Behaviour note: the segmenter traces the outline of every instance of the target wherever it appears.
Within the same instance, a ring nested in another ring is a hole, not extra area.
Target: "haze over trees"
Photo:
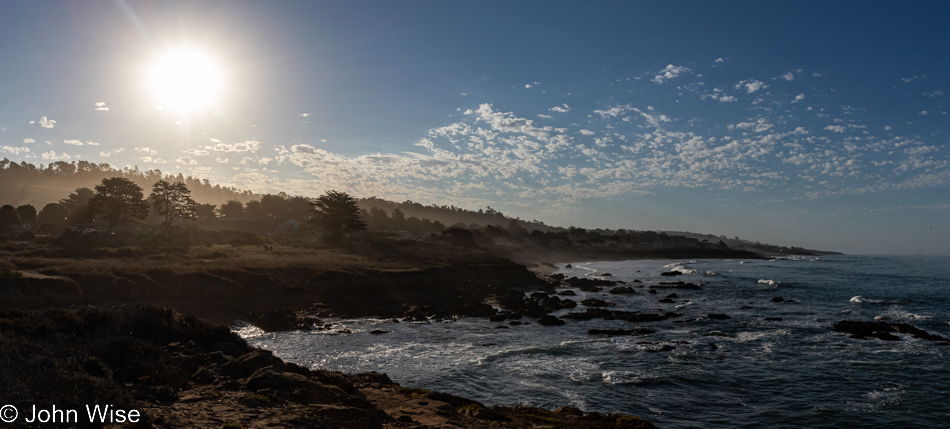
[[[190,196],[190,192],[183,182],[170,183],[164,180],[160,180],[153,185],[152,193],[149,198],[158,214],[164,217],[162,228],[163,233],[167,237],[170,232],[172,225],[179,220],[195,220],[198,214],[196,202]]]
[[[330,190],[313,202],[314,214],[312,221],[325,235],[331,241],[338,240],[347,234],[366,230],[366,224],[360,217],[360,210],[354,198],[344,192]]]
[[[142,188],[128,179],[120,177],[103,179],[102,183],[95,188],[95,194],[89,201],[89,206],[94,212],[108,220],[110,228],[115,228],[126,224],[132,220],[145,218],[148,214],[148,205],[142,193]]]

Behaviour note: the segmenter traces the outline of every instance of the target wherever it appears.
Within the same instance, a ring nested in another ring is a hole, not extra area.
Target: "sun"
[[[190,112],[210,107],[218,98],[223,85],[223,74],[221,69],[211,56],[199,51],[191,49],[178,49],[159,56],[149,67],[148,84],[156,102],[164,108],[176,109],[186,112]]]

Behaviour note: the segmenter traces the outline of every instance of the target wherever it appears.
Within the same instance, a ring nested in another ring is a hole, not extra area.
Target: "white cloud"
[[[39,125],[44,128],[54,128],[54,126],[56,122],[55,120],[49,119],[45,116],[43,116],[38,122]],[[37,123],[37,121],[31,121],[28,123],[32,124]]]
[[[716,63],[724,63],[725,60],[721,57],[717,59],[713,62]]]
[[[719,101],[722,102],[733,102],[737,101],[736,97],[732,96],[724,96],[726,95],[719,97]]]
[[[830,125],[823,128],[826,130],[831,131],[837,133],[842,133],[844,132],[846,128],[842,126],[838,125]]]
[[[926,110],[924,110],[920,112],[917,114],[920,116],[925,116],[929,114],[930,112]]]
[[[591,136],[595,134],[593,131],[585,129],[581,129],[580,131],[579,129],[580,134],[581,134],[585,136]]]
[[[158,151],[153,150],[148,147],[143,147],[141,148],[135,148],[134,150],[141,153],[145,155],[156,155]]]
[[[23,141],[24,144],[32,144],[36,142],[34,139],[30,138],[25,138]]]
[[[229,159],[227,158],[216,158],[216,162],[221,163],[225,163],[229,162]]]
[[[901,79],[904,83],[908,83],[912,82],[921,78],[922,76],[915,75],[910,77],[905,78],[901,78]]]
[[[210,138],[209,140],[213,143],[221,143],[222,141],[216,138]]]
[[[1,148],[0,146],[0,151],[11,153],[15,155],[19,155],[22,153],[27,153],[31,152],[29,148],[27,147],[18,147],[2,146]]]
[[[301,117],[307,117],[311,116],[311,113],[299,113],[298,115]]]
[[[744,88],[747,93],[753,93],[768,87],[764,82],[752,79],[741,81],[735,85],[735,89],[740,89]]]
[[[676,78],[683,74],[690,73],[692,72],[688,67],[682,66],[674,66],[670,63],[667,67],[659,71],[657,75],[650,80],[658,84],[661,84],[668,80]]]
[[[57,154],[55,151],[51,150],[41,154],[41,158],[45,160],[53,160],[57,159],[66,160],[72,159],[70,155],[64,153],[62,154]]]
[[[206,150],[192,149],[188,149],[184,151],[189,154],[197,156],[201,156],[208,155],[210,152]]]
[[[530,84],[526,84],[524,85],[525,89],[529,89],[534,85]]]
[[[267,165],[275,159],[268,157],[264,157],[260,159],[259,158],[258,163],[263,165]]]
[[[78,140],[71,139],[69,140],[64,140],[64,143],[67,144],[77,146],[83,146],[83,144],[82,142]]]
[[[105,106],[105,102],[98,102],[94,104],[96,105],[95,110],[100,111],[107,111],[111,110],[109,108]]]
[[[538,114],[537,116],[541,118],[548,119],[553,119],[554,117],[550,115],[542,114]]]
[[[99,143],[97,142],[88,141],[87,140],[86,145],[91,146],[99,146]]]
[[[795,79],[794,74],[790,71],[780,76],[780,78],[785,80],[787,81],[791,81]]]
[[[213,146],[207,146],[204,148],[219,152],[256,152],[261,144],[257,141],[246,141],[232,144],[220,143]]]
[[[161,164],[165,164],[168,162],[161,158],[154,158],[151,156],[146,156],[139,159],[144,162],[146,163]]]
[[[801,101],[805,99],[805,95],[802,93],[801,93],[795,97],[792,102],[792,103],[796,103]]]
[[[107,158],[114,154],[120,153],[124,151],[124,148],[118,148],[112,151],[103,151],[99,152],[99,155]]]
[[[239,162],[243,165],[248,165],[246,164],[251,163],[255,160],[253,158],[249,157],[243,157],[241,161]]]
[[[555,106],[548,109],[548,110],[552,112],[565,113],[570,111],[570,107],[565,103],[560,106]]]
[[[179,156],[176,160],[177,163],[180,163],[184,165],[197,165],[197,161],[194,159],[188,156]]]

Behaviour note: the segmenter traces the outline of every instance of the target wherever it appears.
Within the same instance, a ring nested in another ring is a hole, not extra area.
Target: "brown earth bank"
[[[42,410],[78,411],[60,414],[58,422],[71,427],[240,428],[287,427],[314,428],[556,428],[655,428],[650,422],[630,415],[586,412],[566,406],[555,411],[529,407],[492,407],[454,395],[421,389],[402,387],[380,373],[346,374],[328,371],[313,371],[295,364],[284,362],[269,352],[252,347],[225,326],[215,326],[164,308],[144,306],[114,312],[88,308],[35,310],[0,309],[0,402],[17,407],[20,416],[8,427],[29,427],[33,407]],[[98,406],[123,411],[89,418],[86,408]]]

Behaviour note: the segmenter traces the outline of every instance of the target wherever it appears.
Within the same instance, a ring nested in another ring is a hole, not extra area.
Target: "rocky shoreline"
[[[75,410],[91,404],[108,405],[137,417],[118,426],[85,420],[86,416],[67,422],[76,427],[144,427],[167,428],[191,427],[236,428],[282,427],[321,428],[404,428],[427,427],[509,428],[550,427],[613,428],[655,428],[650,422],[630,415],[590,413],[567,407],[553,411],[529,407],[491,407],[451,394],[400,386],[381,373],[345,374],[328,371],[313,371],[295,364],[284,362],[269,352],[251,347],[226,327],[207,324],[192,316],[184,316],[167,309],[147,306],[123,311],[106,311],[86,308],[75,310],[0,310],[0,379],[4,384],[0,402],[20,408],[22,419],[30,406]],[[25,424],[21,419],[13,428]]]

